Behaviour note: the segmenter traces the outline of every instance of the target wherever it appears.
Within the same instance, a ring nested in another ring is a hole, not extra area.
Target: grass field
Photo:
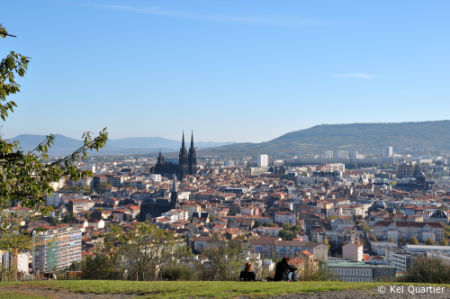
[[[45,281],[10,283],[0,283],[0,298],[23,298],[19,292],[17,297],[4,297],[3,289],[8,288],[8,292],[13,288],[19,289],[17,291],[43,288],[61,291],[67,291],[84,294],[127,294],[152,298],[158,298],[166,297],[175,298],[198,297],[220,297],[225,298],[243,296],[256,297],[260,297],[280,295],[292,293],[304,293],[343,290],[370,289],[376,292],[376,288],[382,283],[355,283],[330,281],[298,282],[238,282],[228,281],[224,282],[204,281],[177,281],[173,282],[165,281],[144,282],[122,281],[69,280],[64,281]],[[34,298],[41,298],[37,296]]]

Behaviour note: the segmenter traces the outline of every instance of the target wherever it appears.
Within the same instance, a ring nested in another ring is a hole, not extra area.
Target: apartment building
[[[62,270],[70,266],[73,262],[77,262],[81,261],[82,241],[82,233],[79,228],[71,227],[64,225],[49,227],[46,231],[40,232],[33,232],[33,270],[42,272]]]

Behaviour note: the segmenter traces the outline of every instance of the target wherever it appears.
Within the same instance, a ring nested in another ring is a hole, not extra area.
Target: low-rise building
[[[429,245],[411,245],[407,244],[409,245],[405,245],[405,248],[407,253],[416,254],[422,254],[430,252],[444,253],[445,254],[450,255],[450,246]]]
[[[283,224],[287,223],[291,225],[295,225],[296,223],[296,216],[294,213],[286,211],[281,211],[275,213],[274,221],[277,223]]]
[[[430,237],[437,241],[441,241],[444,237],[444,228],[441,223],[429,223],[407,222],[378,221],[380,222],[375,223],[373,230],[376,237],[380,240],[384,240],[388,239],[390,232],[398,232],[398,238],[402,238],[409,241],[413,236],[422,241],[426,241],[426,239]]]
[[[396,274],[396,270],[394,266],[384,265],[377,265],[361,262],[353,262],[341,260],[336,260],[330,261],[330,259],[327,263],[327,268],[337,277],[344,281],[353,282],[362,282],[383,281],[390,280],[394,278]]]
[[[411,264],[413,259],[413,255],[406,253],[393,253],[390,257],[391,264],[392,263],[395,267],[397,272],[405,272]]]
[[[310,252],[319,260],[326,260],[328,257],[328,248],[326,245],[317,243],[298,241],[300,240],[293,240],[289,241],[285,240],[281,240],[281,238],[273,237],[263,237],[251,240],[250,243],[252,252],[259,253],[262,257],[267,258],[278,258],[286,256],[291,257],[295,257],[304,250],[308,250]]]
[[[188,220],[189,216],[189,213],[186,211],[179,209],[172,209],[167,212],[163,213],[161,217],[165,217],[169,219],[171,221],[169,222],[174,222],[182,220]]]
[[[94,201],[89,200],[81,198],[77,198],[79,199],[74,199],[70,200],[69,204],[69,208],[73,214],[76,214],[80,212],[87,211],[93,207],[95,203]]]
[[[353,261],[363,261],[363,245],[359,242],[355,241],[355,242],[348,243],[343,245],[342,248],[342,254],[344,259],[347,259]]]

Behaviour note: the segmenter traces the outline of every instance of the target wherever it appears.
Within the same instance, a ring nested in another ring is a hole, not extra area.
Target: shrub
[[[410,241],[411,244],[414,245],[418,245],[419,243],[418,239],[416,237],[412,237]]]
[[[161,278],[164,280],[168,280],[172,281],[179,280],[195,280],[196,278],[196,274],[195,270],[186,265],[176,264],[178,265],[171,265],[166,267],[162,269],[161,274]]]
[[[411,282],[426,283],[450,283],[450,266],[443,263],[440,259],[432,258],[421,257],[413,260],[413,264],[409,267],[404,277],[400,278],[401,281]]]

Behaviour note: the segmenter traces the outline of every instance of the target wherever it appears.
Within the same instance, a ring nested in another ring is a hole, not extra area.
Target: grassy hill
[[[139,296],[139,298],[190,298],[203,297],[226,298],[243,296],[254,297],[281,296],[279,295],[324,292],[334,292],[338,291],[341,296],[343,291],[347,297],[358,294],[364,296],[377,295],[377,287],[382,283],[358,283],[327,281],[278,282],[239,282],[227,281],[223,282],[211,281],[176,281],[172,282],[166,281],[141,282],[127,281],[106,281],[84,280],[67,280],[65,281],[39,281],[12,283],[0,283],[0,298],[38,298],[54,296],[58,298],[72,298],[74,294],[78,294],[77,298],[89,298],[93,295],[102,295],[106,298],[120,298],[119,294],[132,296]],[[354,292],[357,290],[364,290],[364,292]],[[448,288],[450,285],[440,285]],[[335,293],[330,293],[331,299]]]
[[[346,149],[366,152],[379,153],[391,144],[397,151],[436,152],[450,150],[450,120],[442,121],[391,123],[360,123],[350,124],[320,125],[307,129],[291,132],[269,141],[261,143],[238,143],[200,151],[205,155],[252,155],[260,153],[277,154],[287,153],[302,154],[314,152],[321,153],[327,150],[335,150]]]

